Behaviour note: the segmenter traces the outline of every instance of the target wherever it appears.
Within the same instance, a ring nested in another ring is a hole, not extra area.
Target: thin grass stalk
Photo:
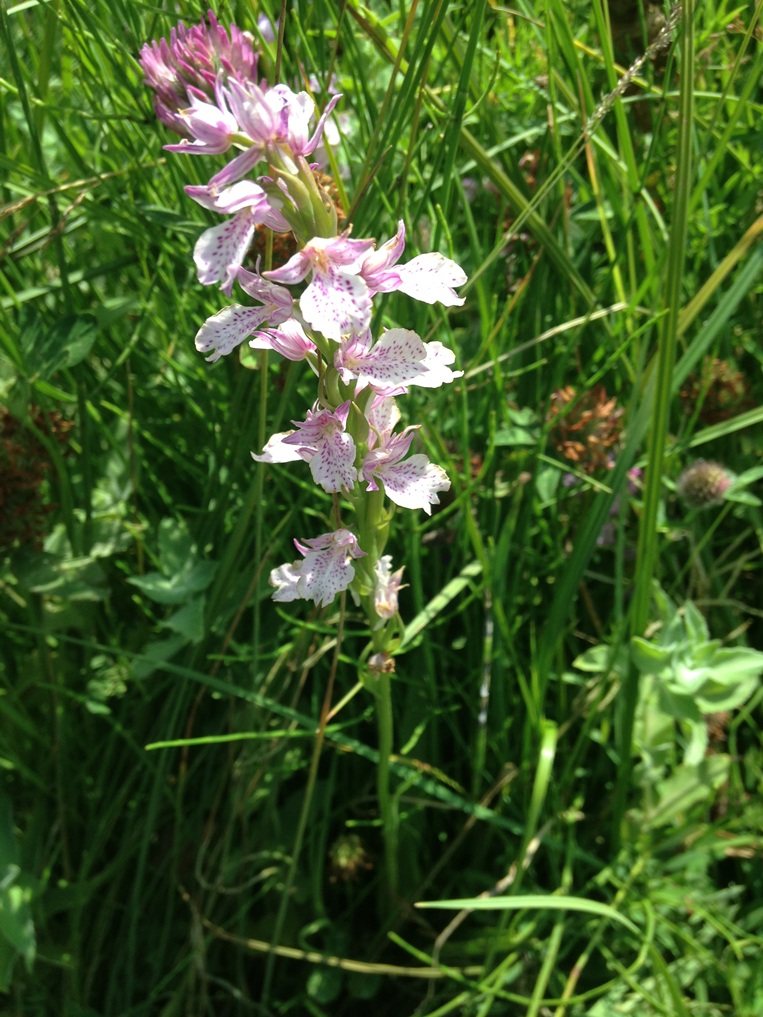
[[[676,183],[666,271],[664,302],[667,312],[661,321],[656,358],[655,386],[648,445],[643,514],[640,522],[635,572],[635,584],[631,615],[631,634],[643,635],[648,622],[651,603],[652,584],[656,569],[659,543],[658,518],[662,487],[662,473],[669,428],[673,373],[678,347],[679,321],[688,224],[688,212],[691,195],[692,161],[694,39],[694,4],[688,0],[683,9],[680,46],[682,71],[679,95],[679,130],[676,157]],[[619,732],[619,761],[614,810],[614,839],[618,843],[631,775],[631,749],[639,685],[638,672],[631,667],[622,693]]]
[[[473,75],[473,69],[479,41],[484,14],[487,5],[486,0],[477,0],[470,13],[470,28],[466,51],[462,64],[455,97],[452,107],[450,128],[444,143],[445,156],[442,168],[443,191],[440,204],[445,216],[449,214],[454,181],[458,176],[455,163],[458,146],[458,139]],[[439,249],[441,226],[438,222],[433,235],[433,249]]]

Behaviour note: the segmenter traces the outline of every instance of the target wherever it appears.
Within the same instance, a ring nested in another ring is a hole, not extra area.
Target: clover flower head
[[[140,52],[139,61],[144,73],[145,84],[154,90],[154,106],[158,119],[176,133],[184,137],[189,137],[187,122],[180,112],[188,107],[190,97],[211,102],[217,81],[235,80],[241,83],[256,79],[258,56],[252,45],[252,36],[231,24],[229,35],[212,12],[208,11],[207,21],[202,20],[198,25],[187,27],[182,23],[171,29],[169,42],[163,38],[144,45]]]
[[[351,560],[365,555],[358,545],[357,539],[351,531],[341,528],[304,542],[294,541],[298,551],[303,555],[303,560],[285,564],[273,570],[270,575],[270,585],[275,587],[274,600],[284,602],[300,599],[313,600],[317,606],[322,607],[331,603],[337,594],[347,589],[353,581],[355,573]]]
[[[719,505],[723,503],[726,492],[732,484],[732,475],[720,463],[698,459],[683,471],[678,480],[676,486],[679,494],[690,508],[701,509]]]

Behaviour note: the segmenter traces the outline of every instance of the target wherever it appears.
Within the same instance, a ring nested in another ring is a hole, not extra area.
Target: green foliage
[[[621,90],[624,69],[654,41],[654,4],[624,20],[620,4],[400,4],[294,0],[285,10],[283,50],[260,39],[255,15],[279,16],[277,5],[226,3],[216,13],[259,38],[262,74],[296,84],[314,73],[319,107],[335,74],[347,120],[329,160],[355,235],[386,240],[405,219],[409,256],[440,249],[468,271],[465,306],[447,312],[388,294],[373,327],[405,326],[454,348],[465,378],[447,390],[412,392],[404,407],[431,459],[447,468],[453,487],[436,514],[396,516],[389,551],[406,567],[402,634],[391,689],[396,737],[389,763],[402,900],[388,898],[375,781],[380,762],[373,703],[358,671],[367,636],[352,608],[273,605],[266,576],[333,512],[303,470],[253,465],[249,453],[305,409],[315,394],[297,366],[247,353],[207,365],[192,347],[195,332],[226,300],[195,280],[192,245],[213,219],[183,192],[222,164],[162,152],[170,136],[156,121],[136,57],[144,41],[168,35],[179,14],[174,5],[67,0],[0,9],[0,394],[1,504],[40,508],[0,539],[0,805],[0,1012],[13,1016],[298,1013],[527,1015],[696,1014],[756,1017],[763,1006],[761,663],[761,316],[760,7],[694,3],[693,57],[682,25]],[[681,470],[700,455],[721,462],[737,477],[720,507],[690,513],[674,492]],[[457,901],[457,916],[413,904]]]

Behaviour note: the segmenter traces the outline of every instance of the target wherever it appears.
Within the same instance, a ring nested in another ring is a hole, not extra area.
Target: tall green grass
[[[448,469],[453,489],[434,516],[400,515],[390,546],[410,585],[400,598],[406,627],[391,688],[396,744],[381,760],[372,698],[356,679],[367,635],[349,603],[322,612],[270,602],[267,575],[330,510],[298,469],[255,466],[248,455],[313,399],[297,366],[236,355],[210,366],[192,349],[197,327],[226,300],[196,283],[191,251],[208,218],[182,191],[213,168],[166,152],[136,60],[141,44],[198,13],[161,4],[62,1],[1,8],[0,390],[17,445],[47,463],[39,498],[51,504],[38,544],[4,544],[0,592],[0,755],[5,773],[0,803],[0,1012],[16,1015],[333,1014],[494,1014],[610,1017],[611,1013],[755,1016],[763,1008],[760,692],[723,720],[702,769],[682,769],[682,734],[674,724],[658,786],[648,780],[638,733],[640,693],[627,661],[630,634],[655,633],[654,578],[677,605],[693,599],[725,645],[761,646],[761,512],[754,496],[691,514],[674,492],[682,467],[701,454],[740,474],[760,467],[761,404],[760,5],[685,4],[670,42],[621,95],[617,82],[650,42],[642,11],[627,38],[615,4],[354,3],[291,3],[283,13],[283,48],[263,43],[262,73],[295,83],[316,74],[320,106],[333,73],[349,120],[334,153],[355,235],[385,240],[405,218],[411,255],[436,248],[461,263],[470,277],[464,307],[447,312],[387,296],[374,327],[402,325],[455,348],[465,379],[447,391],[410,393],[405,408],[431,458]],[[565,459],[551,414],[565,385],[576,390],[560,416],[568,424],[599,384],[622,412],[612,470]],[[388,894],[375,788],[379,764],[388,765],[398,823],[398,900]],[[737,401],[713,416],[712,359],[724,361]],[[276,5],[231,4],[216,13],[254,31],[258,13],[279,17]],[[72,421],[63,442],[38,424],[38,410]],[[3,477],[27,466],[4,444]],[[414,903],[460,901],[459,918]],[[643,468],[641,490],[628,491],[631,467]],[[575,665],[594,647],[598,667]]]

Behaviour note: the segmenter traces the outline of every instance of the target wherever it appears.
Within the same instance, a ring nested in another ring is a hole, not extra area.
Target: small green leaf
[[[538,440],[537,435],[532,432],[521,427],[509,427],[497,431],[494,436],[494,446],[499,447],[503,446],[516,447],[534,447]]]
[[[670,665],[674,650],[670,647],[661,647],[641,637],[632,637],[631,642],[631,653],[634,666],[643,674],[659,674]]]
[[[201,640],[204,630],[204,619],[205,597],[196,597],[161,624],[183,636],[192,644],[198,644]]]
[[[684,606],[684,621],[689,639],[692,644],[696,644],[702,642],[707,641],[709,637],[709,631],[704,617],[694,604],[688,600]]]
[[[622,677],[627,673],[628,662],[626,649],[622,645],[618,647],[617,653],[613,655],[611,647],[606,644],[599,644],[590,648],[574,660],[573,666],[583,671],[601,674],[605,674],[611,671]]]
[[[190,558],[195,558],[196,554],[192,539],[183,521],[170,518],[166,518],[161,521],[159,528],[158,539],[161,571],[167,576],[172,576],[180,572],[187,565]]]
[[[307,984],[308,995],[318,1003],[327,1004],[334,1002],[339,996],[342,989],[343,976],[341,971],[335,968],[317,968],[310,974]]]
[[[129,578],[128,582],[139,589],[152,600],[162,604],[171,605],[187,603],[194,595],[206,589],[212,581],[217,567],[217,563],[201,561],[194,564],[188,562],[184,571],[170,577],[158,572],[152,572],[142,576]]]

